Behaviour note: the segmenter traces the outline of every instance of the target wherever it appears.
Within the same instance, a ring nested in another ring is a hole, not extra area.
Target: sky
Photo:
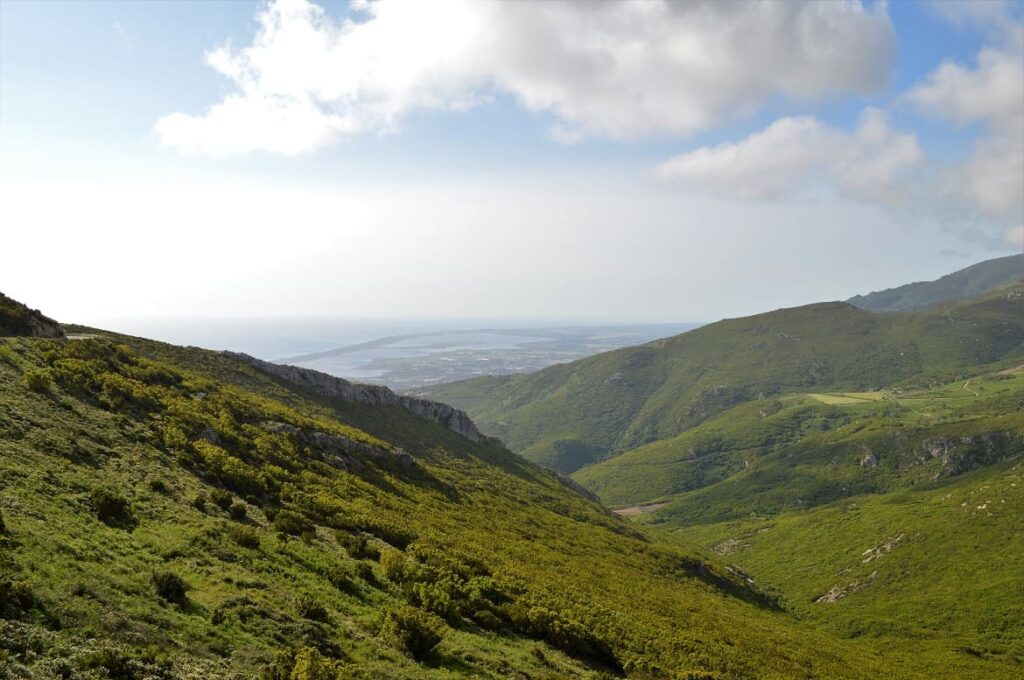
[[[556,2],[307,2],[116,2],[3,0],[0,11],[0,290],[63,321],[98,324],[113,318],[236,318],[269,317],[520,319],[562,321],[707,321],[851,295],[942,275],[972,262],[1024,251],[1024,4],[1018,2]]]

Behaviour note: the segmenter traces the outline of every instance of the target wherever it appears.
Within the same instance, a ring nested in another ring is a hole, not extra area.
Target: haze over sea
[[[348,379],[386,384],[397,389],[410,389],[477,376],[526,372],[610,350],[673,335],[697,327],[696,323],[629,324],[568,321],[505,319],[413,319],[282,318],[158,320],[152,319],[113,319],[96,325],[127,334],[153,338],[175,344],[241,352],[263,359],[308,367]]]

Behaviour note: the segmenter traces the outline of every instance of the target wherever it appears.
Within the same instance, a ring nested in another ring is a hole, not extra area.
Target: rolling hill
[[[882,312],[921,311],[947,303],[976,297],[1006,286],[1024,277],[1024,253],[980,262],[932,281],[912,283],[890,289],[852,297],[847,302],[867,311]]]
[[[1010,667],[930,645],[923,657],[818,631],[797,621],[752,582],[708,551],[674,545],[623,521],[558,477],[477,436],[448,407],[412,403],[311,372],[271,372],[247,357],[174,346],[73,326],[76,339],[0,338],[0,668],[15,677],[170,678],[607,678],[863,677],[906,666],[906,678],[1008,672]]]
[[[1019,286],[938,309],[910,314],[875,314],[841,302],[822,303],[714,323],[674,337],[545,369],[533,374],[477,379],[437,386],[424,394],[467,411],[484,432],[500,437],[513,450],[542,465],[568,473],[644,445],[674,437],[742,403],[786,394],[828,391],[863,391],[924,376],[955,377],[969,367],[1024,357],[1024,311],[1021,299],[1006,291],[1020,291]]]
[[[604,458],[588,464],[586,455],[573,460],[573,478],[620,512],[686,546],[699,544],[754,580],[805,623],[846,639],[870,640],[910,654],[941,648],[1020,670],[1024,665],[1024,523],[1024,283],[924,312],[873,314],[842,303],[822,304],[723,322],[629,351],[600,356],[533,376],[536,399],[523,398],[529,376],[505,380],[492,395],[473,382],[445,387],[468,398],[450,400],[482,415],[483,430],[534,436],[523,452],[547,464],[567,461],[546,455],[542,445],[575,431],[589,432],[593,421],[606,423]],[[629,384],[649,386],[616,403],[613,389]],[[581,383],[603,396],[587,403]],[[631,436],[642,426],[653,440]],[[537,416],[557,408],[557,417]]]

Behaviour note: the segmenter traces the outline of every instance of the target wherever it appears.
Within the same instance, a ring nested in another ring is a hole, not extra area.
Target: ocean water
[[[455,319],[364,320],[360,319],[288,319],[200,320],[118,320],[100,325],[104,329],[185,345],[246,353],[266,360],[308,367],[351,380],[385,384],[400,390],[413,390],[438,383],[485,375],[527,372],[621,347],[639,344],[689,330],[700,324],[559,324],[501,320]]]

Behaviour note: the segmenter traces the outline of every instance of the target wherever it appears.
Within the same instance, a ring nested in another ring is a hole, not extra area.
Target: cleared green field
[[[875,391],[871,392],[853,392],[826,394],[814,393],[806,395],[822,403],[833,405],[838,405],[857,404],[865,402],[880,401],[891,397],[882,391]]]

